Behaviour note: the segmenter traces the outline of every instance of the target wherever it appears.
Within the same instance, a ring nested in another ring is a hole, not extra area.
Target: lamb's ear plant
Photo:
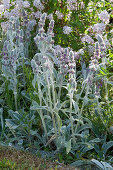
[[[9,119],[5,119],[7,132],[8,139],[6,141],[7,145],[8,145],[23,149],[26,148],[26,150],[29,150],[33,145],[37,144],[37,147],[39,147],[40,137],[38,134],[38,129],[36,130],[33,129],[33,125],[35,126],[37,121],[35,119],[35,115],[34,111],[27,112],[23,109],[18,110],[20,111],[16,111],[10,110],[8,112],[10,117]],[[33,140],[33,138],[36,138],[36,140]],[[9,137],[10,135],[11,139]],[[37,140],[38,138],[38,142]]]
[[[19,84],[18,79],[22,79],[22,69],[24,65],[24,58],[25,60],[24,52],[23,35],[24,37],[22,28],[21,30],[20,27],[20,25],[19,18],[11,17],[9,21],[9,27],[7,31],[7,39],[4,43],[3,49],[2,66],[2,75],[5,79],[4,85],[8,84],[8,90],[13,92],[15,104],[15,109],[18,110],[18,106],[17,102],[18,98],[18,86]],[[20,82],[21,84],[22,86],[22,82]]]
[[[46,137],[47,137],[48,140],[48,132],[47,128],[50,128],[46,126],[45,120],[48,119],[53,122],[54,131],[55,135],[55,139],[57,136],[57,125],[60,133],[61,120],[56,109],[57,99],[55,85],[54,69],[53,62],[55,62],[54,60],[57,60],[57,58],[55,59],[55,53],[53,48],[52,47],[53,42],[52,38],[53,34],[54,21],[52,20],[51,20],[49,25],[48,32],[46,33],[44,33],[44,27],[46,16],[45,12],[41,17],[39,23],[39,32],[35,38],[35,41],[40,51],[41,52],[36,54],[31,62],[32,68],[33,68],[34,76],[33,85],[35,89],[38,88],[39,105],[35,102],[33,102],[33,106],[30,108],[37,111],[39,108],[39,112],[42,122]],[[47,111],[44,113],[43,109]],[[46,113],[48,115],[43,115]]]
[[[68,48],[58,52],[59,59],[55,53],[52,37],[53,36],[52,29],[53,31],[54,22],[55,21],[51,20],[49,25],[48,32],[44,34],[44,25],[46,17],[45,12],[41,17],[39,23],[39,32],[35,38],[36,43],[40,52],[35,55],[31,62],[32,67],[34,75],[34,79],[32,83],[35,90],[34,94],[38,95],[39,101],[33,101],[32,103],[31,110],[36,110],[40,115],[46,138],[48,140],[47,144],[54,140],[56,144],[59,149],[65,146],[68,154],[71,149],[77,141],[77,137],[80,136],[80,130],[78,133],[78,128],[83,128],[82,130],[92,127],[90,121],[83,118],[82,115],[84,108],[88,103],[89,94],[92,94],[93,78],[98,70],[99,66],[98,65],[98,61],[91,61],[88,74],[87,71],[83,72],[82,79],[85,78],[81,86],[81,89],[77,88],[77,83],[76,76],[77,78],[76,63],[74,57],[74,52]],[[69,136],[70,137],[66,138],[66,133],[62,132],[62,128],[66,126],[71,126]],[[62,100],[62,90],[64,89],[66,90],[64,100]],[[62,112],[67,119],[61,120],[61,116]],[[97,62],[95,67],[94,62]],[[83,101],[81,106],[80,101]],[[70,105],[69,110],[67,107]]]

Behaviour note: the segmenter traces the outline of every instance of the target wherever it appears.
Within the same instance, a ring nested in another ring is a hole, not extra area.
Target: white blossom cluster
[[[43,10],[44,8],[44,7],[40,0],[34,0],[33,5],[38,9]]]
[[[104,23],[96,23],[98,24],[94,24],[94,26],[92,28],[93,32],[95,32],[99,34],[103,34],[101,33],[105,30],[105,26],[106,27]]]
[[[4,10],[9,9],[11,5],[10,2],[10,0],[2,0],[3,6],[4,6]]]
[[[55,15],[56,14],[58,19],[62,19],[64,16],[61,12],[57,11],[56,11]]]
[[[2,31],[5,32],[8,30],[9,26],[9,22],[7,21],[5,22],[3,22],[1,23]]]
[[[68,26],[64,26],[63,29],[63,33],[66,34],[70,34],[72,32],[72,28]]]
[[[4,5],[0,5],[0,14],[1,16],[4,11]]]
[[[23,4],[24,9],[25,8],[29,8],[30,7],[30,3],[28,1],[24,1]]]
[[[93,45],[94,41],[89,35],[84,35],[86,36],[82,37],[81,41],[84,43],[87,42],[88,43],[92,43]]]
[[[69,10],[73,10],[77,9],[77,0],[67,0],[67,7]]]
[[[105,10],[103,11],[99,14],[99,16],[100,20],[107,24],[108,23],[109,23],[110,16],[106,10]]]
[[[38,11],[34,13],[35,18],[38,19],[42,16],[42,13],[39,11]]]
[[[83,1],[79,2],[76,0],[67,0],[67,6],[68,10],[78,10],[80,7],[81,9],[85,7],[84,2]]]

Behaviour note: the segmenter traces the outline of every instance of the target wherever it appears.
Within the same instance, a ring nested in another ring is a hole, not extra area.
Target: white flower
[[[72,31],[71,27],[67,26],[64,26],[63,29],[64,34],[70,34]]]
[[[16,0],[16,4],[18,7],[18,9],[21,9],[23,5],[23,0]]]
[[[27,28],[29,31],[33,30],[33,29],[36,24],[36,20],[30,20],[28,23]]]
[[[55,14],[57,15],[58,19],[62,19],[64,15],[58,11],[57,10]]]
[[[77,0],[67,0],[67,7],[69,10],[73,10],[77,9]]]
[[[39,1],[41,0],[34,0],[33,5],[37,8],[41,10],[45,9],[44,8],[43,4]]]
[[[10,0],[2,0],[4,7],[4,9],[9,9],[10,7]]]
[[[99,23],[95,24],[92,28],[94,33],[95,32],[99,34],[101,34],[105,29],[105,24],[103,23]]]
[[[84,42],[90,43],[94,43],[94,41],[89,35],[85,35],[81,40],[84,44]]]
[[[84,50],[82,49],[81,48],[78,52],[78,54],[84,55]]]
[[[38,11],[35,13],[34,14],[37,19],[41,17],[42,15],[43,14],[39,11]]]
[[[0,13],[1,15],[4,11],[4,5],[0,5]]]
[[[30,7],[30,3],[28,1],[24,1],[23,4],[24,9],[25,8],[29,8]]]
[[[50,21],[53,20],[53,14],[49,14],[47,17]]]
[[[107,24],[108,23],[109,23],[110,16],[106,10],[102,11],[99,15],[100,20],[101,20]]]
[[[88,45],[88,51],[90,56],[93,55],[94,51],[94,47],[92,45]]]
[[[6,32],[9,27],[9,23],[7,22],[1,22],[2,31],[5,32]]]

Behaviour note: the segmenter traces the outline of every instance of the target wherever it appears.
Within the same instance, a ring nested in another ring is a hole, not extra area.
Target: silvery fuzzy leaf
[[[77,131],[77,133],[81,133],[79,132],[83,131],[87,129],[91,129],[91,126],[89,124],[85,124],[81,126],[80,126]]]
[[[106,156],[106,154],[109,148],[111,148],[113,145],[113,141],[110,141],[106,143],[102,148],[104,149],[103,152]]]
[[[59,110],[66,106],[67,103],[68,105],[69,101],[70,100],[66,100],[62,103],[61,103],[58,101],[57,100],[56,107],[58,110]]]
[[[31,61],[30,63],[28,60],[24,62],[24,65],[31,65]]]
[[[65,114],[67,118],[69,118],[68,114],[66,114],[67,109],[60,109],[63,113],[64,114]],[[69,112],[70,112],[70,111],[69,110]]]
[[[97,138],[94,139],[89,141],[89,143],[97,143],[101,142],[101,139]]]
[[[61,128],[62,126],[62,121],[60,117],[57,112],[55,112],[58,122],[58,127]]]
[[[12,39],[14,39],[16,36],[16,31],[13,31],[12,35]]]
[[[83,130],[81,134],[85,137],[87,137],[89,134],[89,129],[86,129],[84,132]]]
[[[113,168],[109,163],[101,161],[102,165],[103,163],[104,169],[109,170],[113,170]]]
[[[84,104],[87,105],[89,100],[87,96],[85,96],[84,99]]]
[[[2,99],[0,99],[0,104],[3,104],[4,102],[4,100]]]
[[[79,107],[77,103],[77,101],[76,103],[73,99],[72,101],[75,111],[75,115],[78,111],[79,113]]]
[[[25,57],[25,56],[23,52],[20,52],[21,60],[23,60],[21,59]]]
[[[0,87],[0,95],[4,90],[4,88]]]
[[[76,98],[77,100],[81,99],[81,94],[76,94]]]
[[[47,119],[52,120],[50,116],[46,115],[44,115],[44,119]]]
[[[84,117],[83,120],[88,123],[91,128],[92,128],[92,123],[89,119]]]
[[[67,130],[66,126],[62,126],[61,128],[61,132],[64,136],[65,135]]]
[[[28,93],[27,94],[25,90],[23,90],[22,92],[21,90],[21,95],[25,97],[27,99],[31,101],[31,99]]]
[[[23,43],[19,43],[19,51],[22,52],[24,51],[24,47]]]
[[[13,121],[9,119],[5,119],[6,121],[6,127],[8,127],[13,130],[17,129],[19,126],[17,125],[13,122],[11,122]]]
[[[69,113],[70,113],[70,109],[66,108],[67,109],[62,109],[60,110],[64,113],[65,112],[66,114],[66,112]],[[76,112],[72,111],[73,114]]]
[[[32,135],[36,135],[37,134],[37,130],[33,131],[34,130],[30,130],[30,134]]]
[[[9,110],[8,112],[9,114],[12,118],[13,119],[20,120],[21,116],[17,111],[14,112],[13,110]]]
[[[53,69],[54,76],[57,82],[58,82],[58,75],[56,69]]]
[[[22,145],[23,143],[23,139],[21,139],[18,141],[18,145]]]
[[[85,136],[82,134],[74,133],[74,136],[82,138]]]
[[[4,126],[3,115],[3,108],[0,108],[0,114],[1,124],[2,130]]]
[[[113,81],[107,81],[108,84],[113,85]]]
[[[71,141],[72,139],[69,140],[69,141],[65,143],[66,151],[67,155],[71,150]]]
[[[20,31],[20,36],[23,37],[24,35],[24,33],[22,29]]]
[[[78,118],[79,119],[76,118],[73,120],[79,122],[79,124],[83,125],[84,123],[82,119]]]
[[[32,80],[32,84],[34,88],[35,88],[35,87],[37,80],[37,75],[34,75],[34,79]]]
[[[83,147],[83,149],[79,151],[82,152],[81,154],[87,153],[86,152],[91,150],[94,149],[94,146],[90,145],[85,146],[87,147]]]
[[[95,159],[92,159],[91,162],[95,164],[95,165],[103,170],[104,170],[104,167],[102,163]]]
[[[113,133],[113,126],[112,124],[109,128],[109,130],[111,133],[112,135]]]
[[[32,110],[38,110],[43,109],[41,110],[45,109],[48,110],[48,107],[46,106],[42,106],[36,105],[38,106],[34,105],[29,108]]]
[[[86,160],[78,160],[76,161],[72,163],[71,162],[71,166],[81,166],[85,165],[90,164],[90,161]]]
[[[39,106],[37,102],[36,101],[32,101],[32,105],[34,105],[30,107],[30,110],[41,110],[39,109],[44,110],[42,109],[49,111],[50,111],[48,107],[46,106]]]
[[[94,144],[94,148],[97,153],[101,152],[100,151],[100,149],[98,145],[96,144]]]
[[[30,120],[32,121],[35,120],[35,115],[33,115]]]
[[[66,143],[65,138],[66,137],[59,136],[56,141],[57,148],[59,149],[63,147],[64,149],[65,145],[65,141]]]
[[[13,49],[12,48],[11,44],[9,44],[8,43],[7,48],[9,52]]]

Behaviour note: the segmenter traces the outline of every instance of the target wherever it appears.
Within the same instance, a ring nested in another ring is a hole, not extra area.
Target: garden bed
[[[5,168],[9,168],[10,170],[17,169],[21,168],[23,170],[32,169],[30,168],[37,170],[75,170],[75,167],[73,167],[66,165],[55,162],[51,162],[38,157],[35,155],[31,154],[31,153],[18,150],[15,149],[10,147],[0,147],[0,169],[3,168],[6,170]],[[79,170],[77,167],[76,170]]]

